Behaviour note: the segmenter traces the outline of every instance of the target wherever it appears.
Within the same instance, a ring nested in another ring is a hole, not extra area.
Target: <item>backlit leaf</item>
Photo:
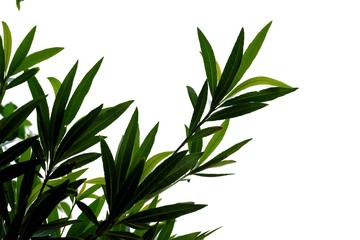
[[[12,48],[12,37],[11,32],[8,26],[5,22],[2,22],[3,32],[4,40],[3,38],[4,43],[3,45],[4,51],[5,67],[5,71],[7,70],[10,60]]]
[[[56,96],[61,86],[61,84],[60,80],[57,79],[53,77],[48,77],[48,79],[52,86],[55,96]]]

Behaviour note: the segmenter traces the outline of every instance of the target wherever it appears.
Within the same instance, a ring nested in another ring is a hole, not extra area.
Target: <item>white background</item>
[[[114,152],[124,127],[135,107],[139,108],[142,137],[160,120],[160,128],[154,152],[175,149],[184,137],[184,125],[189,122],[191,115],[191,106],[186,93],[187,84],[199,90],[205,78],[196,29],[200,27],[211,43],[218,61],[223,68],[241,27],[245,29],[246,46],[268,21],[274,21],[262,49],[244,79],[261,75],[275,78],[300,89],[293,93],[270,103],[268,107],[252,114],[233,120],[222,149],[244,139],[253,138],[251,142],[231,158],[238,162],[225,170],[236,175],[214,179],[192,178],[190,183],[181,183],[173,190],[163,196],[164,203],[191,201],[208,204],[206,208],[196,213],[180,218],[175,232],[182,233],[210,230],[220,226],[225,226],[207,239],[281,240],[360,239],[359,148],[359,97],[360,16],[357,1],[279,1],[258,0],[248,1],[187,1],[161,1],[157,0],[141,1],[25,0],[19,13],[15,6],[15,0],[3,0],[0,4],[0,18],[10,26],[16,46],[29,30],[36,25],[37,31],[32,51],[61,45],[66,49],[57,56],[41,65],[41,81],[52,98],[51,88],[45,77],[52,76],[62,79],[76,60],[80,61],[78,80],[101,57],[106,57],[85,103],[83,113],[103,102],[107,107],[131,99],[136,100],[131,109],[105,133]],[[8,91],[7,100],[11,99],[18,103],[29,100],[30,96],[24,84],[20,94]],[[101,175],[101,168],[97,169],[92,175]]]

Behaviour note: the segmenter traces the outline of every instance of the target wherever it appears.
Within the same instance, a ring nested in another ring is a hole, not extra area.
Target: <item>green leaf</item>
[[[93,184],[106,185],[105,178],[103,177],[96,177],[98,178],[94,178],[86,181],[86,183]]]
[[[14,160],[22,154],[28,149],[29,149],[34,142],[35,142],[38,137],[39,136],[35,136],[26,139],[12,146],[8,149],[0,154],[0,168],[4,166]]]
[[[61,82],[57,79],[53,77],[48,77],[48,79],[52,86],[55,96],[56,96],[61,86]]]
[[[26,71],[12,81],[7,85],[7,89],[10,89],[23,83],[30,80],[38,73],[39,69],[40,68],[33,68]]]
[[[205,207],[206,205],[197,204],[191,203],[176,203],[178,204],[168,205],[164,206],[153,209],[146,210],[135,214],[125,218],[121,222],[125,224],[130,223],[143,223],[158,222],[176,218],[199,210]]]
[[[63,160],[62,157],[65,152],[87,131],[95,119],[99,114],[102,108],[102,104],[96,108],[89,112],[89,113],[74,124],[67,133],[62,140],[56,152],[56,162]]]
[[[32,100],[27,103],[21,107],[19,108],[13,113],[11,115],[0,120],[0,142],[2,142],[8,138],[12,133],[16,131],[19,127],[26,119],[34,109],[38,106],[40,102],[44,100],[44,97],[40,97]]]
[[[21,65],[29,51],[33,41],[33,39],[36,31],[36,27],[37,26],[33,27],[20,44],[15,53],[9,67],[8,73],[8,77],[14,74],[15,74],[16,69]]]
[[[11,32],[8,26],[5,22],[2,22],[3,32],[4,39],[4,43],[3,46],[4,50],[5,70],[6,71],[8,67],[11,55],[12,47],[12,37]]]
[[[222,128],[223,127],[215,126],[213,127],[209,127],[196,132],[195,134],[190,137],[189,137],[187,141],[190,142],[199,139],[201,139],[208,136],[213,134],[221,130]]]
[[[158,239],[170,239],[171,235],[172,232],[175,224],[175,219],[171,219],[166,221],[164,226],[162,227],[158,237]]]
[[[105,182],[105,192],[106,200],[108,204],[110,209],[112,209],[114,200],[117,192],[118,186],[120,183],[117,182],[118,176],[118,174],[116,170],[115,165],[114,159],[110,149],[105,140],[100,141],[102,157],[102,158]]]
[[[223,72],[219,81],[218,87],[216,89],[213,100],[212,105],[212,107],[216,107],[222,100],[229,91],[231,91],[231,86],[234,81],[234,78],[239,68],[242,61],[243,54],[244,36],[244,29],[242,28],[235,43],[231,53],[226,64]]]
[[[202,88],[196,103],[191,120],[190,126],[189,127],[189,131],[191,132],[195,130],[200,121],[205,109],[207,101],[208,88],[206,82],[205,82]]]
[[[129,170],[130,163],[134,145],[136,134],[138,130],[138,111],[136,108],[132,116],[124,134],[119,144],[115,159],[115,166],[118,173],[118,183],[122,183],[125,179]]]
[[[202,177],[221,177],[225,176],[234,175],[230,173],[224,174],[217,174],[201,173],[197,173],[194,175]]]
[[[174,152],[170,151],[166,151],[168,152],[162,152],[155,155],[148,159],[145,164],[143,172],[141,179],[141,181],[157,166],[160,162]]]
[[[155,238],[159,230],[158,223],[156,223],[156,224],[152,226],[147,230],[146,231],[142,236],[143,240],[155,240]]]
[[[80,83],[75,90],[68,104],[66,111],[65,110],[64,123],[67,125],[71,123],[75,117],[79,110],[90,88],[94,78],[98,71],[101,65],[103,58],[101,58],[86,74]]]
[[[79,195],[78,195],[77,199],[80,200],[87,198],[90,196],[96,191],[100,188],[101,188],[101,185],[96,184],[92,186],[87,189],[82,193]]]
[[[222,152],[216,156],[212,159],[200,166],[191,171],[190,174],[192,174],[197,173],[209,168],[216,166],[223,160],[231,155],[237,151],[250,141],[252,139],[247,139],[236,144]]]
[[[179,236],[176,237],[171,239],[172,240],[196,240],[200,233],[201,235],[201,232],[194,232],[192,233],[191,233]]]
[[[54,179],[65,176],[65,175],[69,173],[73,170],[74,166],[74,164],[62,164],[59,166],[50,174],[49,179]]]
[[[0,36],[0,85],[4,84],[5,80],[4,82],[5,66],[5,54],[3,45],[3,41],[1,35]]]
[[[263,76],[261,76],[257,77],[251,78],[245,81],[240,84],[235,88],[233,90],[228,96],[227,98],[233,96],[243,90],[247,89],[247,88],[259,85],[267,85],[284,88],[292,88],[292,87],[278,80]]]
[[[241,65],[237,72],[234,80],[230,88],[231,89],[235,87],[236,85],[240,80],[250,66],[257,55],[264,41],[268,31],[272,23],[273,22],[269,22],[256,36],[253,40],[249,45],[245,51]]]
[[[142,240],[143,238],[134,234],[130,232],[116,231],[107,231],[104,235],[114,239],[132,240]]]
[[[69,218],[71,214],[71,208],[69,204],[70,203],[68,203],[65,201],[64,201],[60,203],[59,207]]]
[[[218,146],[222,140],[228,128],[228,126],[230,121],[229,119],[225,119],[221,125],[222,129],[214,134],[212,138],[210,140],[205,148],[203,155],[200,157],[199,164],[202,164],[211,154]]]
[[[298,89],[296,88],[290,88],[272,87],[274,88],[269,88],[259,91],[251,92],[243,94],[237,97],[231,99],[225,102],[222,106],[225,106],[238,105],[250,102],[265,102],[273,100],[277,98],[286,95]]]
[[[216,61],[214,53],[212,48],[209,42],[205,36],[199,28],[197,29],[201,50],[201,52],[203,59],[206,72],[207,79],[209,86],[210,91],[213,97],[215,92],[217,84],[217,74]]]
[[[106,138],[102,136],[90,136],[92,137],[84,138],[82,136],[81,141],[78,141],[74,144],[64,153],[63,158],[64,159],[66,159],[79,153],[83,152],[83,151],[88,149],[96,144],[100,142],[100,140]]]
[[[249,103],[241,104],[221,109],[212,114],[208,119],[208,121],[212,121],[228,119],[237,117],[256,111],[268,105],[264,103],[262,103],[253,102]]]
[[[15,74],[25,70],[35,65],[52,57],[64,49],[65,48],[56,47],[54,48],[50,48],[39,51],[31,54],[26,57],[22,62],[16,69],[13,74]]]
[[[193,107],[194,108],[195,108],[198,97],[195,91],[192,87],[188,86],[187,85],[187,90],[189,98],[190,98],[191,103]]]
[[[78,64],[77,61],[65,78],[56,96],[52,110],[50,121],[50,128],[49,126],[50,134],[50,153],[52,157],[56,146],[61,137],[59,133],[64,132],[64,128],[63,119],[65,110],[70,94],[72,86],[75,76]]]
[[[90,163],[94,161],[100,157],[102,155],[98,153],[83,153],[85,154],[81,154],[74,157],[65,161],[64,164],[73,164],[73,169],[75,169],[81,167]]]
[[[158,129],[159,125],[159,123],[157,123],[147,135],[139,148],[136,152],[134,156],[131,161],[131,164],[129,170],[130,171],[138,164],[140,160],[146,160],[148,157],[153,146]]]
[[[4,106],[3,107],[1,110],[1,114],[3,117],[7,117],[9,116],[18,108],[14,103],[10,102],[11,103],[8,103]]]
[[[99,223],[97,219],[97,217],[94,213],[91,208],[84,203],[80,201],[76,201],[76,204],[85,216],[88,217],[89,220],[96,225],[100,224]]]
[[[70,220],[67,218],[60,218],[62,219],[55,220],[50,222],[46,224],[44,224],[39,227],[39,231],[48,230],[59,229],[63,227],[65,227],[69,225],[73,225],[74,224],[82,222],[78,220]],[[64,203],[63,201],[62,203]]]

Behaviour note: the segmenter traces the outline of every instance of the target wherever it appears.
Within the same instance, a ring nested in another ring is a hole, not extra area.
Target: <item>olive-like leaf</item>
[[[110,239],[115,239],[132,240],[143,240],[143,238],[134,234],[130,232],[120,231],[107,231],[104,235],[108,237],[110,237]]]
[[[206,137],[215,133],[221,130],[223,128],[219,126],[213,126],[215,127],[210,127],[203,129],[202,129],[191,136],[186,140],[189,142]]]
[[[91,208],[84,203],[80,201],[76,201],[76,204],[82,212],[83,213],[90,219],[88,220],[90,220],[96,225],[100,224],[99,223],[97,219],[97,217],[94,213]]]
[[[5,66],[5,54],[4,50],[2,37],[0,35],[0,84],[4,84],[5,80],[4,82]]]
[[[170,239],[175,223],[175,219],[171,219],[166,221],[164,226],[162,227],[158,237],[158,239]]]
[[[141,181],[157,166],[160,162],[174,152],[170,151],[165,151],[167,152],[162,152],[155,155],[148,159],[145,164],[143,172],[141,179]]]
[[[250,66],[257,55],[264,41],[272,22],[269,22],[255,37],[252,41],[247,48],[244,53],[242,62],[237,72],[233,82],[230,88],[231,89],[235,87],[237,83],[241,80],[242,77]]]
[[[52,77],[48,77],[48,79],[49,81],[52,86],[55,96],[56,96],[61,86],[61,84],[60,80],[59,80],[56,78]]]
[[[84,153],[79,155],[78,155],[69,159],[64,162],[64,164],[73,164],[73,169],[75,169],[81,167],[94,161],[100,157],[102,155],[98,153]]]
[[[217,74],[216,61],[214,53],[212,48],[209,42],[201,30],[198,28],[197,30],[198,34],[198,38],[200,43],[201,51],[202,56],[206,73],[208,83],[211,94],[214,96],[215,91],[217,84]]]
[[[35,65],[52,57],[57,54],[65,48],[57,47],[53,47],[55,48],[50,48],[39,51],[31,54],[26,57],[22,62],[16,69],[13,74],[15,74],[25,70]]]
[[[190,132],[194,131],[200,121],[205,109],[207,101],[208,88],[206,82],[205,82],[201,90],[196,103],[191,120],[190,124],[189,129]]]
[[[199,210],[205,207],[206,207],[206,205],[200,204],[196,204],[189,202],[187,203],[179,203],[146,210],[127,217],[121,221],[121,222],[125,224],[130,223],[143,223],[158,222],[173,219]]]
[[[208,119],[208,121],[212,121],[228,119],[237,117],[256,111],[268,105],[264,103],[253,102],[249,103],[248,103],[236,105],[219,110],[212,114]]]
[[[15,74],[16,69],[21,65],[29,51],[33,41],[36,30],[36,26],[34,27],[33,27],[20,44],[15,53],[9,67],[8,73],[8,77],[14,74]]]
[[[187,90],[189,98],[190,98],[191,103],[193,107],[194,108],[195,108],[198,97],[195,91],[192,87],[188,86],[187,85]]]
[[[27,70],[22,74],[16,78],[7,85],[7,89],[10,89],[23,83],[30,80],[31,79],[38,73],[39,69],[40,68],[33,68],[28,70]]]
[[[232,175],[235,175],[231,173],[219,174],[203,173],[198,173],[194,174],[194,175],[202,177],[220,177]]]
[[[90,196],[96,191],[100,188],[101,188],[101,185],[96,184],[92,186],[87,189],[82,193],[78,195],[77,199],[80,200],[87,198]]]
[[[64,123],[67,125],[71,123],[75,117],[79,110],[81,105],[83,102],[90,88],[94,78],[100,67],[102,62],[103,58],[102,58],[88,71],[75,90],[70,100],[66,109],[64,119]]]
[[[4,59],[5,63],[4,70],[6,71],[9,65],[12,49],[12,37],[11,32],[7,24],[3,20],[2,25],[3,29],[3,33],[4,39],[3,38],[4,44],[3,43],[4,53]]]

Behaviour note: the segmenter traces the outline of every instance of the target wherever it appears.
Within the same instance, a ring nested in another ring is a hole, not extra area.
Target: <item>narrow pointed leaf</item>
[[[73,164],[73,169],[75,169],[81,167],[90,163],[94,161],[100,157],[102,155],[98,153],[84,153],[79,155],[78,155],[65,161],[64,164]]]
[[[270,101],[290,93],[296,90],[298,88],[290,88],[272,87],[274,88],[269,88],[259,91],[246,93],[234,98],[227,101],[221,106],[225,106],[238,105],[245,103],[254,102],[265,102]]]
[[[41,225],[39,228],[40,232],[42,230],[46,230],[59,229],[63,227],[65,227],[69,225],[72,225],[77,223],[81,223],[81,221],[77,220],[70,220],[67,218],[62,218],[57,220],[49,222],[49,223]]]
[[[222,128],[223,127],[216,126],[214,127],[209,127],[201,130],[195,133],[195,134],[188,138],[188,142],[195,141],[193,140],[201,139],[208,136],[213,134],[221,130]]]
[[[0,120],[0,142],[2,142],[8,137],[15,131],[19,128],[19,127],[39,104],[40,102],[44,100],[44,97],[39,97],[41,98],[34,99],[24,105],[16,110],[16,111],[9,116]]]
[[[80,201],[77,201],[76,204],[85,215],[86,216],[96,225],[98,225],[99,224],[96,216],[90,207],[88,206],[84,203]]]
[[[157,233],[158,235],[159,227],[157,222],[156,224],[150,227],[142,236],[143,240],[155,240]]]
[[[212,138],[210,140],[205,148],[203,155],[201,156],[199,161],[199,165],[203,163],[211,154],[218,146],[222,140],[228,128],[230,120],[228,119],[226,119],[221,125],[222,129],[214,134]]]
[[[196,240],[200,233],[201,235],[201,232],[200,232],[192,232],[194,233],[184,234],[186,235],[176,236],[177,237],[170,239],[173,240]]]
[[[26,139],[12,146],[8,149],[0,154],[0,168],[4,166],[14,160],[22,154],[28,149],[29,149],[34,142],[35,142],[38,137],[39,136],[35,136]]]
[[[8,84],[7,89],[10,89],[23,83],[30,80],[31,79],[38,73],[39,69],[40,68],[32,68],[27,71],[23,71],[25,72],[19,76],[12,81]]]
[[[96,184],[92,186],[87,189],[76,198],[79,200],[81,200],[89,197],[90,196],[96,191],[101,188],[101,185]]]
[[[50,83],[52,86],[55,96],[56,96],[61,86],[61,82],[57,79],[53,77],[48,77],[48,79]]]
[[[239,69],[231,86],[231,89],[236,86],[236,84],[240,81],[242,77],[250,66],[257,55],[264,41],[268,31],[272,23],[273,22],[269,22],[255,37],[252,42],[251,42],[247,48],[244,53],[243,59]]]
[[[59,166],[50,174],[49,179],[54,179],[65,176],[65,175],[69,173],[73,170],[74,166],[74,164],[62,164]]]
[[[284,88],[292,88],[292,87],[278,80],[263,76],[261,76],[257,77],[251,78],[241,83],[235,88],[233,90],[228,96],[228,98],[233,96],[243,90],[247,89],[247,88],[259,85],[267,85]]]
[[[61,51],[63,50],[63,48],[57,47],[53,48],[50,48],[39,51],[31,54],[26,57],[22,62],[16,69],[14,72],[14,74],[18,73],[27,69],[35,65],[52,57],[57,54]]]
[[[223,72],[219,81],[218,87],[217,87],[215,92],[214,97],[212,104],[213,107],[216,107],[218,103],[222,102],[221,101],[230,90],[231,92],[231,86],[234,80],[235,75],[239,68],[242,61],[243,54],[244,36],[244,29],[241,29],[241,30],[235,43],[231,53],[226,64]]]
[[[102,62],[103,58],[102,58],[88,71],[80,83],[75,90],[70,100],[65,113],[64,119],[64,123],[67,125],[72,122],[79,110],[90,88],[94,78],[100,67]]]
[[[133,150],[136,134],[138,130],[138,110],[136,109],[133,114],[127,127],[119,145],[115,159],[115,167],[119,174],[118,175],[118,183],[122,183],[125,179],[129,170],[130,162]]]
[[[160,162],[171,154],[172,154],[172,151],[168,151],[166,152],[162,152],[155,155],[150,158],[146,161],[143,173],[141,179],[141,181],[157,166]]]
[[[212,48],[209,42],[205,36],[199,28],[197,29],[201,50],[201,52],[206,72],[207,79],[209,86],[210,91],[213,97],[217,84],[217,74],[216,61],[214,53]]]
[[[29,51],[33,41],[34,36],[36,31],[36,27],[33,27],[20,44],[16,51],[10,64],[8,72],[8,76],[10,76],[14,74],[16,69],[17,69],[24,60]]]
[[[130,240],[143,240],[143,238],[134,234],[130,232],[114,231],[109,231],[105,233],[105,236],[107,236],[111,238],[117,239]]]
[[[127,217],[120,222],[125,223],[143,223],[158,222],[171,219],[177,218],[184,215],[197,211],[205,207],[206,205],[190,203],[176,203],[178,204],[168,205],[164,206],[153,209],[146,210]]]
[[[3,38],[4,43],[3,45],[4,51],[5,67],[5,71],[6,71],[9,65],[11,55],[12,47],[12,37],[11,32],[8,26],[5,22],[2,22],[3,32],[4,40]]]
[[[106,138],[102,136],[90,136],[92,137],[85,138],[81,138],[81,141],[78,141],[74,144],[64,153],[63,158],[64,159],[66,159],[79,153],[83,152],[83,151],[88,149],[101,141],[101,139],[102,139]]]
[[[218,174],[202,173],[198,173],[194,174],[194,175],[202,177],[221,177],[225,176],[234,175],[230,173],[222,174]]]
[[[175,219],[171,219],[171,220],[166,221],[165,225],[162,228],[159,234],[158,239],[170,239],[175,223]]]
[[[4,80],[5,68],[5,54],[4,50],[2,37],[0,35],[0,84],[3,84],[5,79]]]
[[[236,144],[222,152],[216,156],[212,159],[208,161],[202,165],[194,169],[190,174],[192,174],[200,172],[206,169],[211,168],[215,166],[223,160],[232,154],[236,152],[251,140],[252,139],[249,139],[245,140]]]
[[[192,87],[188,86],[187,85],[187,89],[188,95],[190,99],[191,103],[193,107],[194,108],[195,108],[198,96],[197,95],[195,91]]]
[[[204,112],[206,106],[207,100],[208,88],[206,82],[205,82],[200,93],[195,106],[191,120],[189,128],[189,131],[192,132],[196,127],[199,123]]]
[[[254,102],[255,103],[249,103],[232,106],[230,107],[224,108],[212,114],[208,119],[208,121],[212,121],[228,119],[237,117],[256,111],[266,106],[267,106],[267,104]]]
[[[91,125],[95,119],[99,114],[102,108],[102,105],[99,106],[91,111],[85,116],[75,123],[70,129],[64,137],[59,146],[56,152],[56,161],[60,161],[64,153],[84,134]]]

